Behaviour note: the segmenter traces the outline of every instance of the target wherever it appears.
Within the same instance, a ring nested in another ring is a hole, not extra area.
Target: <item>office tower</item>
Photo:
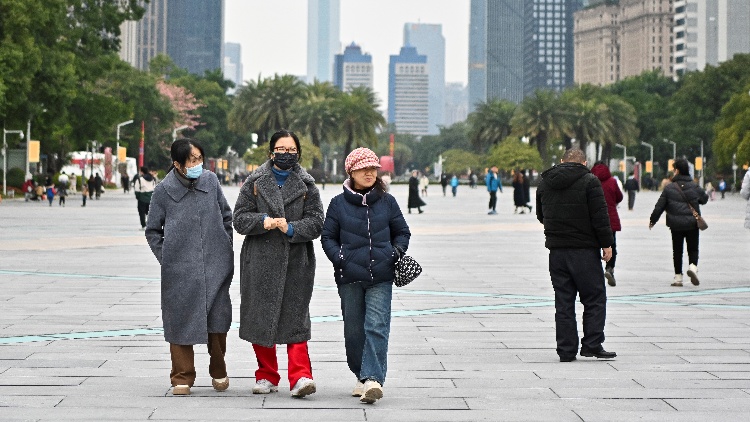
[[[334,85],[345,92],[349,92],[354,88],[363,86],[374,90],[372,58],[370,54],[363,54],[360,46],[353,42],[346,47],[343,53],[335,55],[334,80]]]
[[[167,15],[167,53],[178,67],[186,69],[192,74],[203,75],[205,71],[212,71],[221,68],[223,60],[223,30],[224,0],[168,0]]]
[[[445,112],[443,120],[445,127],[449,127],[456,123],[465,121],[468,114],[468,89],[463,83],[456,82],[446,84],[445,89]]]
[[[312,82],[316,79],[320,81],[333,81],[333,74],[334,56],[341,50],[340,43],[340,0],[308,0],[307,69],[307,81]]]
[[[518,103],[538,89],[548,89],[561,90],[573,83],[573,13],[583,5],[582,0],[509,0],[501,1],[471,0],[469,78],[469,92],[470,110],[474,110],[477,102],[498,99],[504,99]]]
[[[409,133],[415,135],[427,135],[429,130],[428,119],[429,75],[429,69],[426,56],[418,54],[417,49],[411,46],[403,46],[400,51],[400,55],[390,55],[389,71],[388,124],[395,124],[396,130],[400,133]]]
[[[148,70],[150,61],[154,57],[159,54],[167,54],[167,0],[151,0],[150,2],[142,5],[146,9],[143,17],[138,21],[126,21],[121,26],[121,42],[119,55],[121,59],[129,63],[134,67],[141,70]]]
[[[416,48],[419,53],[426,56],[429,69],[428,130],[429,134],[439,134],[439,126],[444,125],[445,91],[445,40],[442,34],[442,25],[438,24],[406,23],[404,27],[403,45],[410,45]]]
[[[610,84],[627,77],[639,75],[645,71],[658,70],[666,76],[674,75],[673,18],[672,0],[653,0],[646,2],[639,0],[622,0],[617,3],[600,3],[594,7],[580,11],[575,14],[574,42],[575,48],[575,82],[602,85]]]
[[[230,90],[232,94],[243,82],[243,67],[241,59],[241,45],[238,43],[225,43],[224,45],[223,72],[224,78],[235,83],[235,88]]]
[[[706,65],[717,65],[732,58],[736,53],[750,53],[750,3],[746,0],[674,0],[674,39],[675,73],[678,77],[688,71],[702,71]]]

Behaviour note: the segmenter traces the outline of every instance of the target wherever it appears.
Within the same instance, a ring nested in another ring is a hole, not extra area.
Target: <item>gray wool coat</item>
[[[161,301],[165,340],[170,343],[183,345],[208,344],[208,333],[228,333],[231,324],[232,312],[229,290],[234,270],[234,260],[232,244],[232,211],[224,196],[216,175],[209,171],[204,171],[190,189],[182,184],[173,170],[155,188],[150,205],[145,235],[152,251],[161,265]]]
[[[296,163],[281,189],[271,171],[272,163],[268,161],[249,176],[241,189],[234,211],[234,228],[240,234],[245,235],[240,261],[241,299],[239,336],[244,340],[267,347],[277,344],[290,344],[306,341],[311,338],[311,325],[309,309],[313,288],[316,263],[313,240],[320,236],[323,224],[323,208],[319,193],[312,177]],[[277,229],[267,230],[262,226],[265,215],[274,218],[284,217],[293,227],[292,238]]]

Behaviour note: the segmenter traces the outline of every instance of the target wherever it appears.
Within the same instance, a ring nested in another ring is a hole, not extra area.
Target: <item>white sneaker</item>
[[[252,390],[253,394],[268,394],[272,392],[278,392],[278,387],[269,381],[270,380],[262,379],[261,380],[257,380]]]
[[[172,390],[173,395],[190,395],[191,386],[187,385],[175,385],[173,388],[173,392]]]
[[[687,274],[690,278],[691,281],[693,285],[697,286],[700,284],[699,281],[697,273],[698,273],[698,269],[696,265],[694,264],[690,264],[688,269]]]
[[[358,380],[353,390],[351,395],[354,397],[361,397],[364,391],[364,383]]]
[[[682,280],[683,282],[683,275],[681,274],[675,274],[673,284],[672,282],[671,286],[678,287],[682,287],[683,285]]]
[[[291,391],[291,396],[294,397],[301,398],[316,392],[316,385],[314,381],[310,378],[302,377],[297,382],[294,387]]]
[[[372,380],[367,380],[364,384],[364,390],[362,395],[360,399],[361,402],[370,404],[375,403],[379,399],[383,398],[383,390],[381,385],[378,381]]]

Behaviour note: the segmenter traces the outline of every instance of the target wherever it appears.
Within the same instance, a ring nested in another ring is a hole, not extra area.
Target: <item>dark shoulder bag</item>
[[[690,203],[682,190],[678,182],[673,182],[679,192],[689,207],[697,223],[697,227],[701,230],[705,230],[708,228],[708,224],[706,222]]]

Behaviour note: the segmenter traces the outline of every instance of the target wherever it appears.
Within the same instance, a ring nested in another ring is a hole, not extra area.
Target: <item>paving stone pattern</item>
[[[703,207],[710,229],[701,233],[700,286],[672,287],[671,240],[663,219],[651,232],[646,226],[658,192],[640,192],[633,211],[619,207],[624,230],[618,234],[617,287],[608,287],[609,297],[605,347],[619,354],[613,361],[580,358],[572,363],[560,363],[555,352],[554,307],[542,227],[531,214],[513,215],[512,188],[499,195],[498,216],[486,215],[487,191],[460,186],[457,197],[443,197],[437,184],[430,185],[425,214],[405,214],[413,233],[409,253],[423,265],[424,272],[410,287],[394,289],[392,329],[385,397],[374,405],[365,405],[349,395],[356,381],[346,366],[339,303],[331,267],[316,240],[318,270],[311,308],[314,329],[310,349],[318,393],[300,400],[289,397],[284,347],[278,348],[282,377],[279,394],[251,395],[256,363],[251,346],[237,337],[236,323],[229,334],[227,358],[231,387],[223,393],[212,390],[205,347],[196,346],[197,382],[190,397],[173,397],[170,392],[168,347],[161,332],[159,269],[139,228],[135,197],[113,190],[82,208],[79,194],[68,196],[67,207],[5,199],[0,206],[0,421],[119,420],[376,421],[745,421],[750,410],[750,231],[743,228],[745,202],[734,194]],[[236,322],[239,318],[239,265],[231,291]],[[407,187],[398,184],[391,189],[402,205],[406,203]],[[328,184],[322,194],[325,206],[341,187]],[[225,187],[226,196],[233,205],[239,188]],[[238,259],[242,237],[235,235],[235,254]],[[579,328],[582,308],[578,306]]]

